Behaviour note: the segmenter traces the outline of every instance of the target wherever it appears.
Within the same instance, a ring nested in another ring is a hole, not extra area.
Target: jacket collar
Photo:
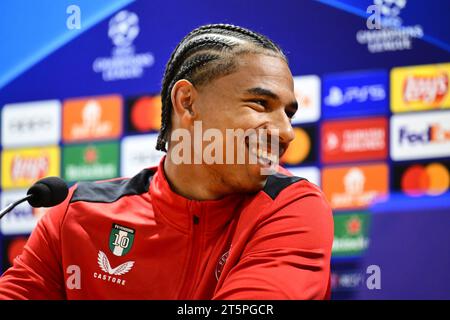
[[[149,191],[151,197],[155,215],[160,214],[164,216],[168,222],[184,232],[188,232],[191,230],[195,220],[201,225],[206,232],[213,232],[224,227],[234,216],[243,202],[249,196],[241,194],[230,195],[217,200],[190,200],[174,192],[171,188],[166,178],[163,165],[166,157],[163,157],[151,181]]]

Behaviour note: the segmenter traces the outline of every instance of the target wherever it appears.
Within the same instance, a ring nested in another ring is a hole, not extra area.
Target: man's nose
[[[291,142],[295,138],[295,134],[291,124],[290,119],[286,114],[284,110],[278,110],[272,115],[274,116],[271,122],[269,129],[270,134],[275,134],[275,132],[278,132],[280,143],[287,144]]]

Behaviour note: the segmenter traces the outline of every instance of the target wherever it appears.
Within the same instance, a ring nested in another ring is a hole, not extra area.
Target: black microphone
[[[33,207],[50,207],[55,206],[59,204],[65,200],[68,194],[68,188],[66,183],[61,179],[57,177],[47,177],[38,181],[28,189],[27,196],[14,202],[10,204],[4,209],[0,213],[0,219],[14,208],[19,204],[26,201]]]

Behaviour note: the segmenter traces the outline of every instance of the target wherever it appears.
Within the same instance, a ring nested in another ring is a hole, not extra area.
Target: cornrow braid
[[[252,52],[269,51],[287,61],[285,56],[279,46],[265,36],[247,29],[238,26],[227,24],[208,24],[195,29],[185,36],[176,47],[172,53],[167,63],[162,81],[161,98],[162,102],[161,127],[157,141],[156,149],[167,152],[166,148],[171,129],[172,104],[171,97],[171,91],[176,82],[182,79],[188,80],[195,86],[211,81],[220,76],[226,75],[232,72],[235,66],[235,56],[243,52]]]
[[[253,31],[238,26],[227,24],[209,24],[211,25],[206,25],[198,28],[189,34],[192,35],[197,30],[201,32],[206,30],[209,32],[213,32],[216,30],[224,30],[230,32],[237,32],[248,37],[250,39],[259,44],[263,45],[264,48],[269,49],[275,50],[282,54],[281,48],[267,37],[263,35]]]

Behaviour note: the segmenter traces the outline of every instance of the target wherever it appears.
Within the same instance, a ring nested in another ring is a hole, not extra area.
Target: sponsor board
[[[449,191],[450,185],[450,161],[436,161],[421,163],[399,164],[395,164],[393,167],[393,189],[410,196],[422,196],[426,195],[431,196],[437,196]]]
[[[21,103],[6,104],[2,109],[1,132],[1,142],[4,148],[19,147],[37,146],[57,144],[59,142],[61,134],[61,103],[57,100],[49,100],[47,101],[40,101]]]
[[[145,168],[158,165],[161,159],[166,154],[155,149],[158,134],[145,134],[147,135],[131,136],[125,137],[122,141],[121,151],[122,149],[121,166],[121,176],[132,177]]]
[[[368,231],[369,231],[370,215],[365,213],[355,212],[356,213],[336,214],[334,216],[334,240],[332,248],[332,257],[344,257],[361,255],[367,248],[369,244]]]
[[[331,287],[334,293],[337,292],[353,291],[361,288],[365,285],[366,279],[366,274],[361,270],[354,269],[356,270],[333,270],[331,274]]]
[[[28,188],[36,181],[47,176],[59,176],[60,172],[60,149],[54,145],[50,147],[37,148],[17,149],[3,150],[2,155],[2,173],[1,178],[2,184],[2,188],[6,189],[13,188]]]
[[[363,71],[333,74],[327,75],[323,77],[322,86],[322,114],[324,118],[340,118],[364,115],[372,115],[385,114],[388,110],[389,99],[388,98],[388,71],[380,70],[382,71]]]
[[[320,78],[315,75],[310,75],[306,76],[297,76],[293,77],[294,81],[294,91],[298,105],[298,109],[296,113],[292,119],[292,124],[299,124],[304,123],[315,122],[319,120],[321,111],[320,104],[321,97],[320,92]]]
[[[390,131],[390,150],[391,158],[396,161],[434,158],[450,156],[450,110],[448,111],[441,111],[427,112],[408,114],[399,114],[391,116]]]
[[[391,109],[393,113],[438,109],[446,109],[450,108],[450,92],[449,87],[450,67],[450,63],[440,64],[403,67],[393,68],[391,71]]]
[[[322,139],[321,148],[321,158],[323,163],[332,163],[371,160],[379,160],[386,159],[388,147],[388,123],[386,118],[381,117],[373,118],[335,121],[323,122],[321,129],[321,135]]]
[[[107,179],[118,177],[119,157],[119,144],[116,142],[105,142],[101,143],[95,143],[79,145],[65,146],[63,149],[63,176],[66,181],[98,180]]]
[[[27,202],[23,202],[17,206],[0,220],[0,230],[3,235],[26,234],[31,233],[35,226],[38,220],[36,216],[33,213],[33,209]],[[4,208],[11,203],[25,196],[27,192],[27,189],[19,189],[17,190],[5,191],[1,193],[0,198],[1,199],[0,203],[2,208]]]
[[[115,95],[107,96],[70,99],[64,101],[63,108],[63,140],[65,143],[70,142],[84,141],[88,140],[111,139],[118,138],[122,132],[122,97]]]
[[[320,172],[319,168],[313,166],[309,166],[307,167],[290,167],[289,170],[294,176],[305,178],[310,182],[318,186],[320,186]]]
[[[128,133],[144,133],[154,131],[159,131],[161,124],[161,111],[162,105],[160,96],[143,96],[135,98],[130,98],[126,100],[126,126]]]
[[[382,162],[378,164],[331,167],[325,167],[322,171],[322,188],[330,204],[333,209],[354,209],[367,208],[375,199],[387,196],[389,188],[389,179],[388,166]]]
[[[301,127],[293,127],[294,132],[295,136],[294,140],[290,143],[288,148],[280,159],[280,163],[284,165],[296,165],[314,162],[317,160],[316,152],[316,147],[313,143],[316,139],[316,126],[303,126]]]

